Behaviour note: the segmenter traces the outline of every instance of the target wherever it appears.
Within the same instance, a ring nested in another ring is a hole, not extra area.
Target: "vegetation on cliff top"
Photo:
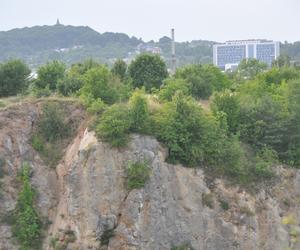
[[[236,71],[224,73],[212,65],[191,65],[178,69],[173,77],[168,77],[165,63],[157,56],[142,54],[128,66],[119,59],[111,69],[91,60],[68,67],[58,62],[51,62],[39,69],[37,79],[27,80],[23,85],[28,87],[27,93],[54,95],[73,96],[80,99],[92,116],[96,117],[94,127],[98,136],[116,147],[124,147],[130,139],[130,133],[151,134],[167,146],[169,153],[168,161],[172,163],[181,163],[190,167],[201,167],[219,176],[225,175],[241,182],[251,182],[258,179],[264,179],[273,177],[273,167],[280,162],[296,167],[300,166],[300,125],[300,69],[276,61],[270,70],[255,60],[243,61]],[[52,114],[49,121],[39,123],[45,130],[38,130],[32,141],[35,148],[41,152],[48,143],[56,140],[52,135],[48,136],[54,126],[60,129],[65,127],[59,119],[60,114]],[[201,105],[203,99],[208,100],[210,107]],[[63,138],[64,131],[55,131]]]

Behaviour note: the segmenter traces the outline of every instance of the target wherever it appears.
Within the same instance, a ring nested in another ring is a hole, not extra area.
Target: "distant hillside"
[[[152,41],[145,42],[135,37],[130,37],[123,33],[114,33],[108,32],[101,34],[89,27],[77,26],[68,26],[57,24],[52,26],[37,26],[29,28],[14,29],[6,32],[0,32],[0,62],[13,58],[20,58],[26,61],[30,66],[34,68],[50,60],[61,60],[68,64],[71,64],[88,58],[92,58],[101,62],[111,64],[115,58],[121,58],[132,59],[139,51],[138,46],[142,45],[147,48],[160,48],[161,53],[169,66],[171,55],[171,39],[168,37],[163,37],[157,42]],[[176,48],[177,66],[193,63],[212,63],[213,44],[217,42],[202,40],[195,41],[176,43]],[[281,49],[282,53],[288,55],[295,60],[300,60],[300,41],[293,44],[289,43],[282,44]]]
[[[1,61],[16,57],[21,58],[33,65],[37,65],[48,60],[56,59],[60,59],[68,63],[81,60],[87,57],[94,57],[97,59],[102,59],[105,61],[110,58],[117,57],[126,57],[128,52],[134,50],[135,48],[141,41],[134,37],[130,37],[125,34],[119,33],[105,33],[101,34],[88,27],[79,26],[79,27],[59,25],[54,25],[52,26],[37,26],[30,28],[15,29],[5,32],[0,32],[0,61]]]

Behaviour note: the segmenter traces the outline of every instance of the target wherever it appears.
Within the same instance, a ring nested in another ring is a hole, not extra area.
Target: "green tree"
[[[127,70],[127,66],[126,61],[125,63],[122,59],[118,59],[114,64],[111,70],[112,74],[118,77],[119,77],[123,82],[126,76]]]
[[[129,75],[131,76],[132,80],[133,87],[139,88],[144,86],[147,91],[149,91],[153,88],[159,88],[162,84],[163,80],[168,76],[168,74],[165,62],[158,55],[142,54],[137,57],[129,66]]]
[[[267,70],[267,64],[261,62],[255,59],[251,59],[253,58],[249,59],[245,59],[242,61],[240,63],[237,69],[236,75],[239,80],[253,80],[258,74],[263,72]]]
[[[226,115],[226,120],[228,127],[229,132],[232,133],[236,133],[238,129],[239,122],[240,106],[238,98],[236,94],[228,90],[223,91],[225,92],[217,92],[214,96],[211,106],[212,109],[214,114],[217,115],[218,112],[224,112]]]
[[[91,102],[100,98],[104,103],[108,104],[112,104],[119,100],[120,96],[119,94],[121,90],[124,86],[123,85],[118,78],[112,76],[112,75],[107,67],[103,65],[91,69],[86,72],[84,79],[84,84],[80,91],[82,98],[86,100],[91,100]]]
[[[44,88],[48,87],[51,91],[56,90],[59,81],[64,79],[66,70],[66,66],[64,63],[57,61],[52,61],[40,67],[37,72],[38,76],[35,82],[36,86],[39,88]]]
[[[14,96],[20,93],[27,88],[28,84],[28,78],[31,72],[27,65],[21,61],[19,60],[10,60],[5,63],[1,64],[0,65],[0,97]]]
[[[186,81],[183,79],[167,78],[169,79],[164,80],[163,85],[162,85],[158,94],[159,99],[163,101],[171,101],[176,92],[180,91],[181,92],[185,95],[188,95],[189,93],[189,87]]]
[[[189,65],[184,67],[177,70],[175,76],[177,78],[186,80],[189,86],[190,92],[194,98],[208,99],[214,91],[220,91],[224,89],[229,87],[230,82],[226,75],[217,68],[211,65],[204,65],[197,64],[193,65]]]
[[[22,190],[19,194],[17,203],[15,211],[15,222],[13,226],[13,232],[16,237],[21,245],[21,249],[24,250],[37,249],[41,236],[41,222],[39,218],[38,214],[34,206],[35,193],[30,183],[30,169],[28,164],[24,164],[21,175],[22,186]]]

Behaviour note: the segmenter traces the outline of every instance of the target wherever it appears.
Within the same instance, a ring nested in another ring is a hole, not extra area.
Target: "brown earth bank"
[[[262,185],[258,192],[250,192],[240,186],[228,184],[226,180],[216,179],[208,181],[202,170],[187,168],[180,165],[171,165],[165,162],[167,151],[155,139],[148,136],[133,135],[129,145],[122,149],[114,149],[96,138],[94,132],[86,130],[86,117],[83,108],[74,101],[50,100],[42,100],[18,103],[0,110],[0,156],[4,161],[2,184],[0,200],[0,250],[18,250],[18,245],[11,232],[11,227],[5,220],[6,215],[15,208],[20,187],[16,178],[23,162],[28,162],[32,168],[31,183],[37,193],[36,206],[40,216],[47,226],[43,233],[43,249],[125,249],[170,249],[181,246],[190,246],[185,249],[214,250],[231,250],[235,249],[248,250],[258,249],[269,250],[300,249],[299,235],[300,201],[300,171],[278,166],[276,182],[271,185]],[[54,168],[49,167],[31,146],[30,139],[40,115],[42,105],[46,102],[57,102],[66,109],[67,119],[76,121],[78,129],[64,150],[64,155],[59,164]],[[125,168],[128,162],[147,161],[151,170],[150,179],[142,189],[127,190]]]

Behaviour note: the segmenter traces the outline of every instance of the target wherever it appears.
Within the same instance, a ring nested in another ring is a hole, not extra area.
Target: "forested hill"
[[[101,34],[87,26],[68,26],[57,24],[50,26],[36,26],[28,28],[15,29],[8,31],[4,31],[0,32],[0,62],[13,58],[19,58],[24,60],[33,68],[53,59],[61,60],[68,64],[70,64],[90,58],[109,64],[116,58],[134,58],[138,49],[138,45],[143,44],[142,49],[159,47],[163,56],[169,65],[171,54],[171,40],[167,36],[163,37],[156,42],[152,41],[146,42],[135,37],[130,37],[123,33],[117,33],[107,32]],[[202,40],[176,43],[177,64],[180,66],[193,63],[212,63],[213,44],[217,42]],[[293,43],[285,43],[281,45],[281,49],[282,53],[290,56],[292,60],[300,60],[300,41]]]
[[[108,32],[101,34],[88,27],[78,26],[79,27],[59,25],[47,26],[37,26],[29,28],[15,29],[4,32],[0,32],[0,61],[3,61],[9,58],[20,58],[25,60],[30,64],[34,65],[43,63],[48,60],[55,59],[60,59],[68,63],[81,60],[87,57],[103,58],[104,60],[110,58],[127,56],[128,51],[134,50],[141,41],[134,37],[129,37],[128,35],[120,33],[112,33]]]

